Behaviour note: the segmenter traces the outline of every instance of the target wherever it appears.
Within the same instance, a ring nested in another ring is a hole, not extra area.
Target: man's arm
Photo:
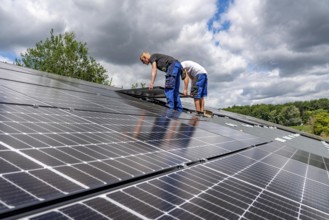
[[[189,77],[185,68],[183,70],[186,74],[186,76],[184,80],[184,88],[183,95],[186,96],[187,96],[188,85],[189,81]]]
[[[157,71],[157,66],[156,62],[153,62],[152,65],[151,80],[149,87],[149,90],[152,90],[154,85],[154,80],[155,82]]]

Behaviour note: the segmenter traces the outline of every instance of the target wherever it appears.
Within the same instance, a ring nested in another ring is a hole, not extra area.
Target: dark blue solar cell
[[[297,218],[300,206],[300,204],[282,196],[265,191],[263,191],[259,196],[255,202],[253,206],[257,207],[256,208],[255,210],[262,210],[272,214],[283,219],[286,219]]]
[[[309,220],[314,219],[321,220],[325,220],[329,219],[329,213],[325,213],[316,209],[310,208],[307,206],[302,205],[301,207],[300,214],[300,219],[305,219]]]
[[[33,161],[28,158],[24,154],[22,155],[12,151],[1,151],[0,153],[0,157],[3,158],[10,163],[22,169],[27,170],[42,168],[42,166]]]
[[[328,185],[307,179],[306,182],[303,197],[302,203],[309,206],[329,214],[329,185]]]
[[[117,192],[106,195],[109,197],[109,198],[124,205],[140,214],[145,216],[147,218],[154,219],[164,214],[163,212],[162,212],[158,209],[154,207],[144,203],[138,200],[138,199],[128,195],[128,194],[121,192]]]
[[[95,210],[112,219],[125,219],[130,220],[141,219],[135,215],[117,206],[103,198],[95,198],[84,202],[84,203]]]
[[[175,220],[176,218],[181,219],[198,220],[205,219],[200,217],[199,217],[196,215],[190,212],[189,212],[186,210],[179,208],[174,209],[173,211],[169,212],[169,214],[176,217]],[[165,215],[163,218],[159,218],[164,220],[167,219]]]
[[[53,166],[58,166],[66,164],[64,162],[59,160],[59,159],[54,158],[51,154],[46,154],[46,153],[41,151],[37,149],[30,149],[26,150],[22,150],[23,153],[41,162],[46,165]]]
[[[312,166],[308,166],[307,174],[307,178],[320,182],[324,184],[329,185],[329,179],[328,172],[326,170],[318,168]]]
[[[178,197],[183,199],[188,200],[192,198],[193,196],[194,195],[186,191],[178,185],[178,186],[173,185],[168,182],[166,182],[158,180],[153,180],[149,182],[151,183],[150,184],[154,185],[154,186],[162,189],[173,194]],[[198,192],[200,192],[199,190]]]
[[[204,189],[206,189],[206,187],[203,187],[202,189],[195,187],[194,183],[192,183],[184,181],[184,179],[175,178],[171,176],[165,176],[158,179],[160,180],[171,185],[173,185],[191,194],[199,194]]]
[[[163,198],[166,201],[172,204],[177,205],[182,204],[185,200],[181,198],[169,191],[164,190],[166,189],[156,187],[150,183],[142,183],[144,184],[139,184],[137,187],[159,198]]]
[[[16,149],[28,149],[33,147],[27,143],[26,143],[22,140],[18,139],[13,136],[9,135],[0,134],[0,140],[7,145],[8,145],[13,148]]]
[[[30,171],[31,174],[39,178],[47,183],[64,192],[70,193],[79,191],[84,189],[84,188],[71,181],[60,175],[47,169],[42,169],[38,170]]]
[[[25,173],[16,173],[12,174],[4,175],[4,177],[14,183],[18,186],[37,197],[41,199],[47,199],[62,196],[65,194],[50,185],[49,185],[39,180],[35,177],[29,174]]]
[[[321,160],[311,159],[310,157],[309,164],[309,165],[322,169],[326,171],[326,166],[323,159],[322,158],[321,156],[320,159]]]
[[[33,217],[29,218],[32,220],[50,220],[48,219],[57,220],[69,220],[70,218],[56,211],[51,211],[53,212],[50,212],[40,215]]]
[[[280,171],[280,172],[274,179],[267,188],[269,190],[283,196],[287,198],[289,198],[297,202],[301,201],[303,190],[304,182],[305,178],[300,176],[289,172],[284,171]]]
[[[118,182],[120,179],[114,176],[107,172],[97,168],[97,167],[87,164],[78,164],[73,166],[74,167],[81,171],[85,172],[85,173],[97,178],[98,179],[103,181],[109,184],[112,183]]]
[[[175,206],[167,201],[166,200],[165,198],[159,198],[155,196],[148,192],[136,187],[132,187],[130,188],[124,189],[123,192],[124,192],[136,198],[137,198],[145,203],[155,207],[160,210],[164,212],[170,211],[171,209],[175,208]]]
[[[257,163],[251,166],[252,167],[247,168],[236,175],[234,176],[240,179],[251,183],[255,185],[263,188],[267,186],[276,174],[278,173],[279,169],[262,163]]]
[[[0,158],[0,173],[3,174],[17,171],[21,170],[16,166],[15,166],[12,164],[8,162],[2,158]]]
[[[35,203],[39,201],[37,198],[30,194],[17,187],[9,182],[2,178],[0,178],[0,186],[1,184],[0,191],[0,200],[4,202],[6,204],[13,207],[26,205]]]
[[[181,209],[185,210],[201,218],[206,219],[228,219],[224,217],[219,216],[221,215],[221,211],[226,211],[218,207],[218,211],[216,212],[209,211],[203,207],[201,206],[208,205],[210,206],[212,204],[205,204],[205,201],[199,199],[195,199],[194,198],[193,203],[186,203],[181,206]],[[233,219],[239,219],[237,218],[233,218],[233,216],[229,216]]]
[[[66,153],[62,151],[64,149],[60,148],[56,149],[57,148],[46,148],[44,149],[40,149],[40,151],[41,151],[49,155],[50,155],[58,160],[62,161],[62,162],[70,164],[82,162],[79,159]]]
[[[95,177],[81,171],[72,167],[64,166],[66,167],[62,167],[54,168],[58,171],[68,176],[85,185],[85,186],[94,187],[100,186],[105,184],[105,182],[103,182]]]
[[[251,149],[250,149],[246,151],[241,152],[240,154],[245,155],[243,156],[249,157],[256,160],[259,160],[263,158],[268,155],[268,152],[265,151],[257,148],[253,148]]]
[[[308,165],[299,161],[292,159],[290,159],[285,165],[283,169],[285,170],[293,173],[296,174],[303,176],[306,174],[306,170]]]
[[[207,164],[206,166],[224,173],[228,175],[232,175],[249,166],[256,162],[256,161],[250,158],[245,157],[240,155],[232,155],[234,156],[229,156],[213,162]]]
[[[280,155],[275,154],[271,154],[269,155],[260,161],[262,162],[276,167],[279,168],[283,167],[287,162],[288,160],[289,159]]]
[[[68,216],[74,219],[108,219],[107,217],[97,212],[85,205],[81,204],[75,204],[61,209],[59,210]]]

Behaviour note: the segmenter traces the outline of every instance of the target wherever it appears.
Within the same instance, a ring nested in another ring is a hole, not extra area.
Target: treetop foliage
[[[21,54],[21,60],[16,58],[15,63],[20,66],[23,66],[46,72],[62,75],[102,84],[109,84],[107,77],[105,68],[95,61],[94,57],[88,56],[88,49],[86,43],[78,42],[75,38],[75,34],[72,32],[66,32],[63,34],[54,35],[53,29],[50,30],[50,38],[47,37],[43,42],[42,40],[36,44],[35,48],[28,48],[26,53]]]
[[[249,106],[234,106],[223,109],[224,110],[250,116],[285,126],[294,126],[308,124],[312,129],[314,134],[329,137],[329,99],[323,98],[322,99],[307,101],[301,101],[275,105],[271,104],[261,104]]]

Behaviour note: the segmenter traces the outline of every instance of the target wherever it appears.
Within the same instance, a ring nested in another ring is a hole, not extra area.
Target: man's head
[[[141,52],[140,58],[141,62],[146,65],[150,64],[149,63],[150,56],[151,56],[149,52],[143,52],[142,54]]]

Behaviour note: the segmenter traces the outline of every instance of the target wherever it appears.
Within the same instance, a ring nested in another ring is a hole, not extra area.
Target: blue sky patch
[[[220,27],[214,27],[215,22],[219,21],[221,17],[221,15],[227,11],[230,5],[231,4],[235,1],[233,0],[217,0],[216,5],[217,9],[216,12],[213,16],[208,22],[207,24],[208,26],[208,30],[214,33],[217,33],[221,31],[225,31],[229,29],[231,24],[230,21],[224,21]]]
[[[3,51],[5,52],[0,52],[0,56],[4,57],[12,61],[15,61],[15,58],[17,58],[17,55],[15,53],[7,51]]]

